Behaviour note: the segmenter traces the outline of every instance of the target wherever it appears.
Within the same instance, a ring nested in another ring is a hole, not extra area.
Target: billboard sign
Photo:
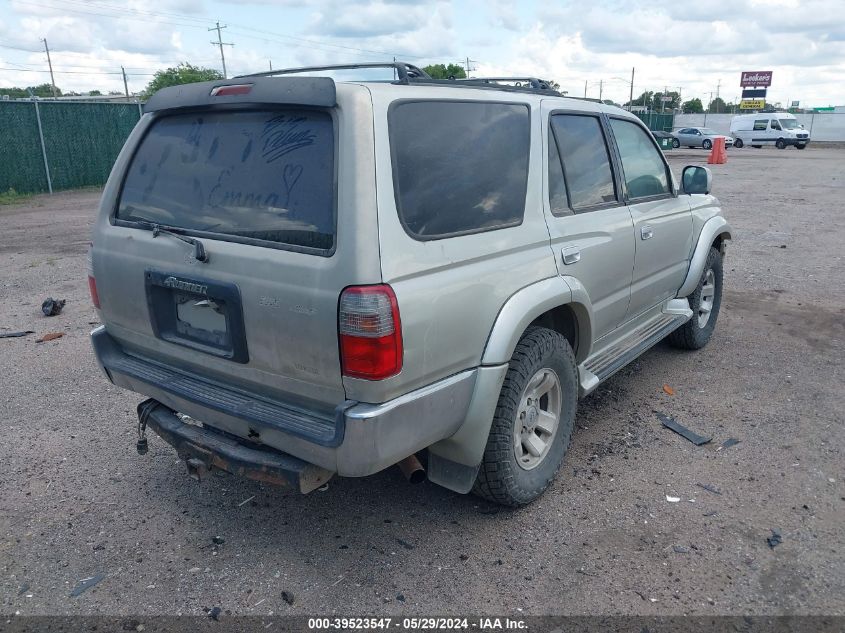
[[[767,90],[766,88],[762,88],[758,89],[742,89],[742,99],[757,98],[765,98]]]
[[[765,108],[765,100],[745,100],[740,102],[740,109],[744,110],[748,109],[752,109],[759,110]]]
[[[744,71],[741,75],[740,87],[767,87],[771,86],[772,78],[772,71]]]

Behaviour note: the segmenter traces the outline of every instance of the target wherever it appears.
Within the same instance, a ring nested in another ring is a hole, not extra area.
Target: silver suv
[[[139,406],[139,452],[146,452],[146,427],[174,446],[196,478],[214,468],[308,492],[335,475],[366,477],[426,449],[428,479],[452,490],[515,506],[537,498],[557,474],[570,442],[578,399],[663,338],[684,349],[702,348],[712,335],[720,308],[723,254],[731,231],[710,191],[711,173],[704,167],[686,167],[679,188],[651,133],[630,113],[592,101],[562,97],[539,80],[433,80],[411,65],[384,64],[396,80],[336,81],[310,68],[163,89],[152,97],[112,170],[93,232],[89,286],[103,325],[91,333],[96,356],[109,381],[148,397]],[[329,70],[357,73],[360,65]]]

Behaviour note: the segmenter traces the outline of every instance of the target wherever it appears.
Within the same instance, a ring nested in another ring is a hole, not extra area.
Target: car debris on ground
[[[100,582],[105,578],[105,574],[99,573],[95,575],[81,580],[79,582],[70,593],[70,597],[77,597]]]
[[[778,545],[782,543],[782,538],[780,530],[774,528],[770,530],[772,534],[770,537],[767,537],[766,541],[769,547],[773,549]]]
[[[35,332],[31,330],[25,330],[27,331],[7,332],[0,332],[0,338],[16,338],[26,336]]]
[[[712,438],[701,436],[680,424],[673,418],[661,412],[655,412],[658,418],[664,427],[668,428],[678,434],[682,436],[694,444],[698,446],[708,443],[712,440]]]
[[[45,316],[50,317],[60,314],[66,303],[66,299],[53,299],[52,297],[48,297],[42,304],[41,309]]]
[[[40,338],[36,340],[36,343],[41,343],[50,341],[58,339],[64,336],[64,332],[51,332],[53,333],[48,333],[44,335]]]

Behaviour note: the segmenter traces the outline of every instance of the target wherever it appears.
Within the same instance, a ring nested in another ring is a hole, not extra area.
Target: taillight
[[[349,287],[343,291],[340,297],[338,323],[342,372],[346,376],[371,380],[381,380],[399,373],[402,367],[403,349],[398,304],[393,290],[387,285]]]
[[[93,270],[92,250],[93,250],[92,244],[89,244],[89,248],[87,257],[88,277],[88,283],[91,299],[93,304],[96,309],[100,309],[100,302]]]

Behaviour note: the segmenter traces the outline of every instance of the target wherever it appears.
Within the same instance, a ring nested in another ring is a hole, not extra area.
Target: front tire
[[[543,493],[557,474],[570,442],[577,405],[578,387],[578,373],[574,355],[566,338],[552,330],[533,326],[528,328],[517,345],[510,363],[499,398],[480,469],[473,490],[475,494],[496,503],[514,507],[530,503]]]
[[[693,293],[688,297],[693,316],[689,321],[669,335],[667,339],[670,344],[677,348],[691,350],[701,349],[708,343],[712,336],[720,310],[723,280],[723,265],[721,253],[715,248],[711,247],[698,285]]]
[[[702,147],[706,150],[710,150],[712,147],[712,141],[709,139],[704,139],[702,143]]]
[[[806,144],[796,144],[795,146],[797,150],[802,150],[806,148]]]
[[[777,149],[785,149],[786,145],[784,140],[780,138],[776,141],[775,145]]]
[[[739,149],[743,147],[744,144],[742,140],[743,139],[737,138],[734,143],[734,147]]]

